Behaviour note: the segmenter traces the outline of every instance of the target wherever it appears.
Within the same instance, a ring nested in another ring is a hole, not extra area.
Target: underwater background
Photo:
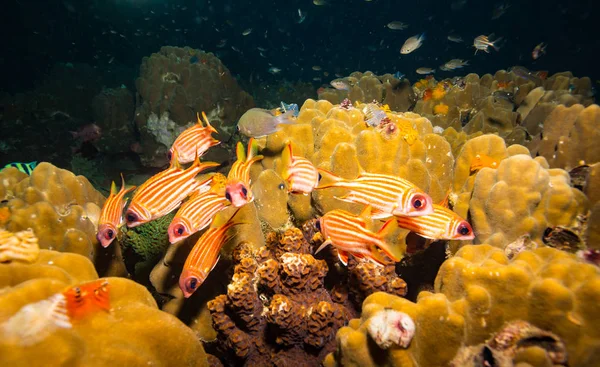
[[[600,366],[600,142],[599,71],[598,5],[592,0],[575,2],[318,0],[276,2],[181,0],[31,1],[11,0],[3,4],[4,49],[0,59],[0,366],[143,366]]]

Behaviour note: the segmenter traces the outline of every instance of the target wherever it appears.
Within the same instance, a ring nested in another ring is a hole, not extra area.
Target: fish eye
[[[231,201],[231,196],[228,191],[227,193],[226,191],[225,198],[229,201]]]
[[[241,192],[242,190],[242,194],[245,198],[247,195],[247,189],[244,187],[242,187]]]
[[[414,209],[418,210],[422,210],[426,207],[427,199],[422,195],[416,194],[418,195],[414,195],[411,201],[411,204]]]
[[[466,222],[462,222],[458,227],[458,233],[464,236],[465,235],[467,235],[471,233],[471,229],[469,224]]]
[[[105,235],[106,239],[112,239],[114,235],[114,231],[110,229],[106,231]]]
[[[283,183],[280,183],[278,186],[279,189],[282,190],[286,187],[285,186]]]
[[[132,213],[128,213],[126,216],[127,221],[130,222],[134,222],[138,219],[136,214]]]
[[[197,278],[193,278],[195,277],[191,278],[187,281],[187,286],[188,290],[193,291],[197,288],[198,284],[198,282]]]
[[[169,150],[167,154],[167,157],[169,161],[172,159],[172,152]]]
[[[181,236],[182,235],[184,234],[184,229],[182,225],[178,225],[175,230],[176,233]]]

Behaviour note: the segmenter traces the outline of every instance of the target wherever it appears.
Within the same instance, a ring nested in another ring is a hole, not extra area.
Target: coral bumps
[[[327,357],[324,364],[330,366],[447,366],[462,346],[468,347],[483,343],[501,329],[507,321],[524,320],[539,328],[552,332],[563,340],[567,349],[569,366],[595,366],[600,352],[600,320],[597,316],[597,306],[600,301],[600,270],[592,265],[584,264],[573,255],[551,248],[545,248],[522,252],[510,261],[501,250],[488,245],[469,246],[464,247],[452,258],[442,264],[435,282],[435,292],[420,292],[416,303],[384,293],[376,293],[365,299],[361,319],[351,320],[348,326],[341,328],[336,337],[337,350]],[[414,320],[416,327],[414,338],[406,349],[398,346],[384,350],[369,343],[368,328],[372,317],[383,309],[393,309],[407,314]],[[543,339],[533,340],[530,345],[549,357],[552,351],[544,349]]]

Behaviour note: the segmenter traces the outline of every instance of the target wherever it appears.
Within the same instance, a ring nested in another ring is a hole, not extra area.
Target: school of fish
[[[183,240],[195,233],[204,230],[188,256],[179,279],[179,287],[187,299],[201,286],[217,263],[222,246],[236,235],[230,232],[240,223],[235,217],[240,208],[254,200],[251,185],[250,168],[264,157],[258,154],[258,144],[252,132],[261,136],[277,131],[279,123],[294,124],[298,106],[282,104],[282,108],[270,111],[256,109],[260,119],[240,120],[239,129],[248,132],[250,136],[246,149],[241,141],[236,144],[236,159],[226,177],[219,174],[199,174],[220,164],[212,162],[201,162],[199,157],[221,142],[210,135],[216,132],[204,114],[197,124],[184,131],[175,141],[169,152],[170,166],[150,178],[139,187],[126,188],[124,179],[119,192],[113,182],[110,195],[102,209],[97,237],[103,247],[107,247],[117,238],[123,225],[132,228],[163,216],[179,208],[168,229],[169,242],[173,244]],[[399,228],[407,229],[425,238],[433,240],[450,239],[467,240],[475,237],[470,224],[445,206],[434,204],[428,194],[409,181],[393,175],[362,172],[355,179],[346,179],[314,166],[309,159],[295,154],[292,143],[287,142],[282,152],[279,172],[290,195],[310,195],[314,190],[341,189],[347,192],[338,200],[363,205],[360,216],[340,209],[326,212],[318,221],[317,226],[325,240],[316,252],[330,245],[336,248],[341,262],[346,264],[350,255],[382,265],[387,257],[396,262],[403,258],[399,246],[386,239]],[[366,125],[374,125],[375,111],[368,111],[365,121]],[[231,207],[238,208],[233,215],[226,216],[224,211]],[[474,162],[474,170],[479,168],[487,162]],[[134,190],[129,206],[125,196]],[[182,168],[181,163],[194,162],[186,169]],[[69,292],[67,300],[79,298]],[[218,182],[212,182],[217,175],[224,177]],[[380,109],[383,118],[387,118],[385,109]],[[102,298],[96,297],[94,302],[102,304]],[[275,120],[282,115],[286,120]]]

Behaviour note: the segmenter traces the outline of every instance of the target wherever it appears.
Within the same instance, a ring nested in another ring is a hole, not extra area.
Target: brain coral
[[[155,364],[166,366],[208,366],[202,345],[191,330],[174,317],[157,309],[155,301],[146,289],[132,281],[122,278],[105,278],[109,285],[111,312],[100,310],[82,318],[71,320],[72,327],[55,331],[33,345],[25,345],[19,335],[25,334],[31,325],[22,325],[20,330],[2,328],[0,332],[5,333],[0,339],[0,349],[2,364],[8,366],[24,365],[33,366],[62,365],[107,366],[111,365],[144,366]],[[41,250],[38,258],[32,265],[14,262],[0,265],[0,285],[3,289],[0,299],[0,323],[4,324],[24,306],[45,299],[70,287],[93,280],[98,277],[93,265],[88,259],[80,255]]]
[[[104,198],[89,182],[84,176],[77,176],[66,170],[58,168],[47,162],[42,162],[35,169],[30,176],[26,176],[21,180],[8,187],[10,194],[7,205],[11,213],[5,228],[11,231],[16,232],[31,228],[39,240],[40,248],[77,253],[85,256],[94,261],[103,274],[118,275],[124,275],[124,268],[114,249],[103,249],[99,246],[96,238],[97,224]],[[5,175],[4,169],[0,175]]]
[[[140,76],[136,82],[139,99],[135,114],[135,122],[140,133],[142,151],[140,155],[144,164],[149,166],[160,167],[166,163],[166,153],[179,133],[196,121],[196,113],[205,111],[211,122],[223,135],[218,138],[223,141],[228,139],[229,134],[233,133],[237,120],[245,111],[253,106],[253,98],[241,89],[226,67],[212,54],[187,47],[183,48],[164,46],[159,52],[143,59],[140,69]]]
[[[597,315],[597,305],[600,300],[600,270],[592,265],[584,264],[573,255],[551,248],[542,248],[531,251],[523,251],[510,261],[500,249],[488,245],[464,246],[453,258],[444,262],[435,281],[435,293],[421,292],[416,303],[384,293],[376,293],[365,299],[361,318],[351,320],[348,326],[340,329],[336,335],[337,350],[325,359],[324,366],[447,366],[462,346],[473,346],[484,342],[509,321],[524,320],[541,329],[549,331],[559,336],[565,344],[568,352],[568,365],[579,366],[596,366],[600,348],[599,319]],[[390,309],[406,313],[414,320],[416,327],[414,338],[407,349],[396,346],[385,350],[373,345],[367,330],[373,316],[383,309]],[[544,347],[543,340],[533,341],[531,346]],[[533,364],[541,367],[547,364]]]

